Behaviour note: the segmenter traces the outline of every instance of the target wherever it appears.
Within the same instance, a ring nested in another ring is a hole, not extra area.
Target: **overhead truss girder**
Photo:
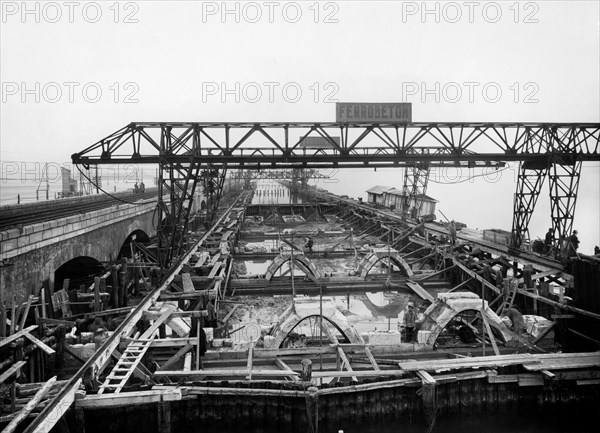
[[[394,124],[300,123],[197,123],[175,122],[167,123],[133,122],[71,157],[74,163],[95,164],[128,163],[160,163],[163,157],[168,157],[170,162],[189,162],[190,158],[204,164],[227,164],[228,168],[302,168],[392,166],[404,162],[469,161],[542,161],[552,163],[571,158],[581,161],[600,161],[600,123],[416,123]],[[320,137],[324,145],[314,149],[301,146],[306,137]],[[169,146],[164,146],[162,136],[169,136]]]

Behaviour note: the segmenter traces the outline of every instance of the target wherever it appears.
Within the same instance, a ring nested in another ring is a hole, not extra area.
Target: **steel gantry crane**
[[[136,122],[131,123],[72,156],[73,163],[87,166],[99,164],[144,163],[159,165],[159,240],[160,262],[163,269],[173,265],[182,250],[194,192],[198,180],[202,179],[206,190],[211,194],[209,216],[214,215],[220,198],[226,169],[260,170],[265,169],[311,169],[365,167],[411,167],[405,185],[411,196],[426,191],[428,173],[427,164],[450,162],[456,164],[488,164],[513,161],[521,163],[513,212],[513,246],[518,247],[528,236],[528,225],[545,177],[550,177],[552,222],[557,240],[568,235],[572,226],[582,161],[600,161],[600,123],[450,123],[428,122],[390,123],[262,123]],[[309,137],[316,137],[329,144],[316,150],[300,145]]]

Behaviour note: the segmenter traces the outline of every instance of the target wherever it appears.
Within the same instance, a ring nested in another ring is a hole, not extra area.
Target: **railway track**
[[[77,201],[55,200],[35,206],[12,207],[11,209],[3,209],[0,215],[0,230],[5,230],[17,228],[21,228],[24,226],[58,219],[71,216],[95,211],[119,204],[123,204],[122,200],[128,202],[144,203],[149,201],[157,196],[156,190],[135,194],[118,194],[117,196],[120,200],[114,198],[110,196],[95,196],[89,201],[85,201],[81,203]]]

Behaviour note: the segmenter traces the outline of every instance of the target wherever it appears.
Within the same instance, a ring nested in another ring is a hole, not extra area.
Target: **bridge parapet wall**
[[[83,214],[75,215],[45,222],[25,226],[21,229],[12,229],[0,232],[0,259],[9,259],[36,249],[42,248],[51,244],[81,235],[93,230],[108,226],[120,221],[153,211],[155,207],[154,202],[140,205],[117,205],[103,209]]]

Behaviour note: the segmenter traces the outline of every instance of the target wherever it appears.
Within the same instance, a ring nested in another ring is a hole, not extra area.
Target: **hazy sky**
[[[2,83],[0,154],[1,161],[69,161],[69,156],[132,121],[335,121],[335,100],[358,102],[412,102],[414,121],[511,121],[600,122],[600,58],[599,5],[598,1],[486,2],[365,2],[120,2],[105,2],[10,2],[2,2],[0,75]],[[497,227],[509,230],[517,168],[503,172],[499,180],[479,178],[455,185],[431,183],[428,194],[440,200],[438,206],[447,216],[479,228]],[[600,241],[599,163],[588,163],[583,170],[575,226],[580,231],[581,251],[589,254]],[[401,187],[402,170],[350,170],[336,173],[337,183],[326,184],[332,191],[359,197],[374,183]],[[543,236],[550,222],[547,182],[532,221],[532,237]]]

